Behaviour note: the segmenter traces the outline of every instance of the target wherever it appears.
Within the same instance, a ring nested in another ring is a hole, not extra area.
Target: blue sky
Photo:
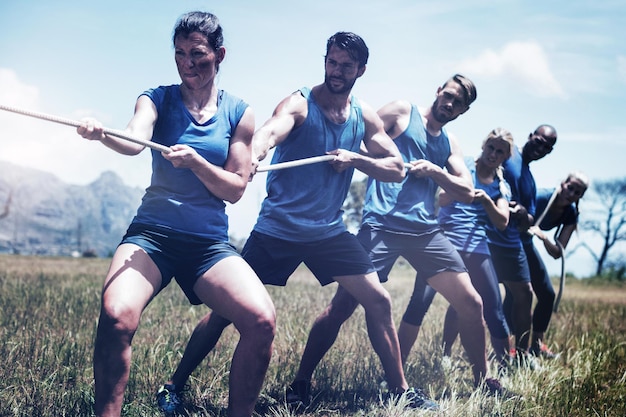
[[[130,118],[137,95],[149,87],[178,83],[171,42],[171,31],[179,14],[196,9],[214,12],[223,24],[227,54],[220,71],[219,86],[245,99],[255,111],[258,127],[268,118],[278,101],[299,87],[316,85],[323,80],[323,59],[326,39],[338,30],[352,31],[362,36],[370,48],[370,60],[364,76],[357,81],[353,93],[377,109],[391,100],[404,98],[424,107],[432,102],[438,85],[459,71],[477,83],[478,99],[467,113],[448,125],[448,130],[457,135],[467,156],[478,154],[482,140],[494,126],[509,129],[521,146],[535,126],[545,122],[555,126],[560,137],[552,155],[531,165],[539,187],[554,187],[572,170],[583,170],[593,180],[626,176],[623,160],[626,150],[626,123],[624,100],[626,96],[626,4],[620,0],[555,2],[456,0],[441,2],[416,0],[356,1],[319,0],[311,3],[281,0],[251,1],[83,1],[4,0],[0,7],[0,103],[75,119],[91,114],[111,128],[123,128]],[[0,159],[45,170],[70,183],[85,184],[95,180],[104,170],[116,170],[129,185],[148,186],[150,167],[148,152],[133,158],[118,155],[99,144],[83,141],[71,128],[0,111]],[[254,223],[264,187],[262,173],[251,184],[242,201],[229,208],[232,234],[245,237]],[[586,264],[573,271],[584,275]]]

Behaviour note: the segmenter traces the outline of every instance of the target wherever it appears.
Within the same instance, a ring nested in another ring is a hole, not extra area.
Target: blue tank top
[[[176,168],[157,151],[152,150],[152,171],[151,184],[147,189],[133,222],[161,227],[218,241],[228,241],[228,219],[226,214],[224,201],[211,193],[190,169]],[[143,93],[154,102],[158,115],[153,134],[152,141],[167,146],[178,144],[189,145],[211,164],[223,167],[227,159],[231,137],[235,130],[248,105],[240,99],[221,90],[219,91],[217,111],[211,119],[201,124],[196,122],[183,103],[178,84],[148,90]]]
[[[546,231],[564,225],[576,225],[578,220],[578,213],[575,204],[572,204],[566,207],[560,217],[556,219],[552,219],[547,215],[545,216],[540,225],[540,229]],[[548,202],[552,195],[555,189],[547,189],[543,188],[538,190],[536,200],[536,217],[541,216],[546,207]],[[524,244],[532,240],[532,236],[528,235],[523,237]]]
[[[445,233],[457,250],[462,251],[490,255],[488,244],[486,227],[492,224],[482,204],[478,202],[470,204],[461,203],[457,201],[453,201],[452,203],[441,207],[438,214],[438,221]],[[473,179],[475,189],[482,189],[494,202],[500,198],[508,198],[508,196],[503,196],[500,191],[500,180],[496,177],[491,184],[485,184],[481,183],[476,174],[476,165],[473,158],[466,158],[465,161]]]
[[[266,184],[267,196],[264,200],[254,230],[267,235],[294,242],[309,242],[337,236],[347,230],[343,220],[343,203],[348,193],[354,169],[348,169],[340,173],[334,170],[329,163],[323,162],[303,166],[269,172]],[[299,91],[308,103],[308,114],[303,124],[293,129],[285,140],[275,148],[272,164],[321,155],[340,148],[358,153],[365,133],[365,126],[360,105],[355,97],[351,97],[350,114],[345,123],[338,124],[328,120],[316,103],[310,89],[304,88]]]
[[[429,233],[439,228],[435,212],[435,196],[437,185],[431,178],[417,178],[413,175],[407,175],[402,182],[382,182],[369,178],[363,212],[363,223],[375,229],[382,229],[396,233],[419,234]],[[423,123],[422,117],[416,106],[412,104],[410,119],[407,129],[394,140],[405,162],[421,159],[425,159],[443,168],[450,156],[450,144],[446,131],[442,129],[441,134],[436,137],[431,136],[427,131]]]
[[[511,157],[503,163],[504,173],[504,177],[511,189],[511,200],[522,204],[533,217],[535,214],[536,192],[536,186],[534,178],[527,163],[523,162],[521,152],[514,146]],[[518,229],[518,223],[511,218],[507,227],[504,231],[500,231],[493,227],[488,227],[488,235],[490,242],[498,246],[507,247],[519,247],[522,238],[522,234]]]

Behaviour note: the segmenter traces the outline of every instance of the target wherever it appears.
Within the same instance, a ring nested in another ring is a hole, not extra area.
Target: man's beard
[[[327,74],[325,77],[325,84],[328,89],[329,89],[331,93],[338,94],[349,93],[354,85],[356,81],[356,78],[351,80],[347,80],[344,78],[340,78],[343,83],[343,87],[339,88],[338,89],[332,86],[331,82],[331,78]]]
[[[443,125],[455,119],[457,117],[448,116],[450,115],[445,114],[439,110],[440,106],[439,106],[437,101],[435,101],[432,107],[433,111],[432,110],[432,114],[435,120]]]

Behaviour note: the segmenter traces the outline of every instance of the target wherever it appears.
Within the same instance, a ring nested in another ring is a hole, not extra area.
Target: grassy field
[[[314,403],[302,416],[494,416],[626,416],[626,288],[568,280],[559,313],[555,315],[548,333],[548,344],[562,355],[557,361],[543,361],[541,370],[518,369],[502,379],[504,386],[520,396],[504,399],[488,397],[472,389],[470,369],[457,345],[451,366],[442,364],[439,345],[446,302],[437,296],[406,368],[408,384],[422,387],[441,403],[441,412],[409,410],[379,400],[380,366],[367,338],[362,308],[346,323],[338,340],[316,372],[314,382]],[[91,358],[98,311],[100,286],[110,260],[26,257],[2,255],[0,262],[0,416],[91,416],[93,403],[93,377]],[[177,286],[171,285],[147,308],[134,341],[133,364],[125,399],[124,416],[159,416],[154,400],[154,392],[173,371],[194,325],[207,312],[206,307],[189,305]],[[279,314],[274,354],[257,408],[258,416],[285,417],[294,415],[283,404],[284,388],[292,379],[312,321],[334,294],[334,284],[322,289],[307,270],[302,267],[284,288],[269,288]],[[225,416],[230,359],[239,335],[229,327],[214,351],[194,374],[187,395],[189,416]],[[410,268],[399,263],[386,286],[394,300],[396,325],[412,291],[413,274]]]

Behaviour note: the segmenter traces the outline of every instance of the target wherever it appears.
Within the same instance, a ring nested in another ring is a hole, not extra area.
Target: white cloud
[[[492,77],[503,77],[517,83],[534,95],[542,97],[565,97],[563,89],[552,73],[546,53],[541,46],[535,42],[509,42],[500,51],[486,50],[477,57],[460,63],[462,71],[467,73]]]
[[[0,103],[9,106],[32,108],[38,104],[39,98],[39,92],[36,87],[23,84],[18,78],[17,74],[12,70],[5,68],[0,68]]]
[[[145,187],[149,183],[150,173],[149,151],[144,151],[139,157],[130,157],[119,154],[97,143],[84,140],[77,135],[74,128],[6,111],[0,111],[0,159],[19,165],[53,173],[63,181],[74,184],[86,184],[95,180],[105,171],[110,170],[117,172],[128,185]],[[23,83],[14,71],[0,67],[0,104],[29,111],[39,111],[39,88]],[[82,115],[89,112],[77,109],[73,114]]]

